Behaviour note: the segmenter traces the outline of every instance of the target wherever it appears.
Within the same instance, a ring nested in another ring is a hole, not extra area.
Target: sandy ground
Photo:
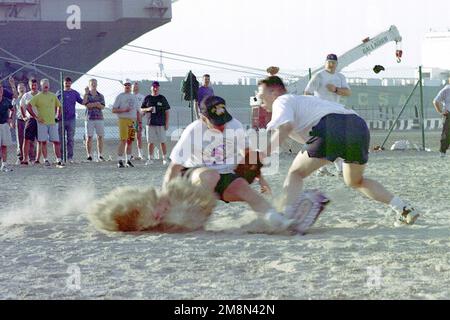
[[[95,199],[122,185],[160,185],[165,168],[159,163],[150,168],[139,161],[134,169],[117,170],[114,162],[70,165],[64,169],[38,167],[22,168],[15,167],[15,171],[0,175],[0,299],[450,299],[450,204],[449,200],[450,158],[443,160],[434,152],[407,152],[372,153],[366,175],[377,179],[398,195],[412,202],[423,213],[416,225],[408,227],[394,227],[394,213],[386,206],[370,201],[346,187],[339,177],[310,177],[306,182],[306,188],[321,188],[333,201],[307,236],[266,235],[257,217],[243,204],[220,204],[205,231],[185,234],[106,234],[96,231],[85,218],[86,207]],[[267,177],[274,190],[279,190],[293,155],[282,155],[280,174]]]

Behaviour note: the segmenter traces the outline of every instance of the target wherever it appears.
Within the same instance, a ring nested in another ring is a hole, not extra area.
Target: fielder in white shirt
[[[308,83],[303,94],[308,95],[313,95],[325,100],[336,102],[340,102],[340,96],[351,96],[351,91],[347,83],[345,76],[341,73],[336,71],[338,60],[337,56],[334,54],[329,54],[326,59],[325,65],[325,69],[315,74]],[[334,163],[339,175],[342,175],[342,168],[343,160],[338,157]],[[324,166],[316,172],[320,175],[333,175]]]

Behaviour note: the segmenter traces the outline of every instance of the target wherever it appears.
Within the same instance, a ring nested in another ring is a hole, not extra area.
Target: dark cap
[[[201,111],[204,116],[214,125],[221,126],[232,120],[232,116],[228,112],[225,107],[226,103],[224,99],[220,97],[216,96],[210,96],[203,100],[201,104]]]
[[[158,81],[153,81],[152,86],[153,87],[160,87],[160,85]]]
[[[326,61],[336,61],[337,63],[338,59],[336,54],[328,54],[326,58]]]

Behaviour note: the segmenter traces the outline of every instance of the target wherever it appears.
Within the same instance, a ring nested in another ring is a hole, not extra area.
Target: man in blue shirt
[[[72,81],[70,77],[66,77],[64,81],[64,88],[63,92],[59,91],[57,92],[57,96],[60,101],[63,102],[63,107],[64,129],[61,120],[59,123],[59,133],[61,144],[61,155],[63,150],[63,137],[67,136],[67,158],[69,162],[73,162],[74,148],[74,139],[76,127],[76,103],[82,104],[83,100],[78,92],[72,89],[71,90]]]

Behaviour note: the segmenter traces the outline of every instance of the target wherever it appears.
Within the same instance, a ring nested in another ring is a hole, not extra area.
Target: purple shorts
[[[311,138],[306,143],[306,150],[311,158],[325,158],[333,163],[338,157],[344,159],[345,163],[367,164],[368,160],[368,154],[370,142],[370,133],[366,123],[362,118],[357,115],[351,114],[328,114],[321,119],[317,125],[313,127],[310,133]]]

